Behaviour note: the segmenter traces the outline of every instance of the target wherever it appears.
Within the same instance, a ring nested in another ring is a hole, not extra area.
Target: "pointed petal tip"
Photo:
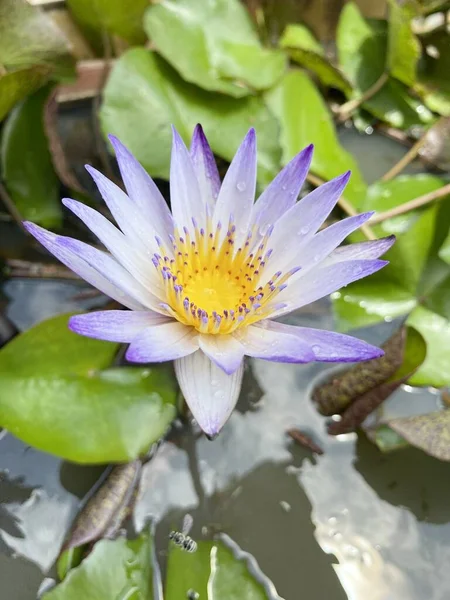
[[[205,432],[205,434],[206,438],[210,441],[213,441],[218,437],[219,433],[220,432],[212,433],[210,434]]]

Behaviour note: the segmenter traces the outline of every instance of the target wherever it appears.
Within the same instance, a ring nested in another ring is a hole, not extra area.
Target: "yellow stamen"
[[[276,295],[286,287],[285,283],[297,269],[291,271],[283,275],[278,271],[264,287],[260,285],[261,276],[267,265],[271,250],[266,249],[273,228],[269,229],[259,244],[252,248],[250,233],[243,246],[235,249],[235,227],[231,218],[226,234],[221,241],[222,228],[220,224],[214,228],[209,217],[206,228],[199,229],[194,221],[194,234],[185,227],[182,233],[176,229],[172,238],[173,244],[173,258],[169,258],[169,254],[160,243],[161,254],[154,254],[153,262],[161,277],[166,293],[167,302],[164,307],[168,313],[182,323],[193,327],[201,333],[216,334],[226,334],[268,317],[274,308],[272,303]]]

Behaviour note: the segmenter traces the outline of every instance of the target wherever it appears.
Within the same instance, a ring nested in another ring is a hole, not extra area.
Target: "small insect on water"
[[[184,518],[181,532],[179,531],[171,531],[169,535],[169,539],[172,540],[174,544],[186,551],[190,553],[197,551],[197,544],[188,534],[192,526],[193,522],[192,516],[190,514],[186,514]]]

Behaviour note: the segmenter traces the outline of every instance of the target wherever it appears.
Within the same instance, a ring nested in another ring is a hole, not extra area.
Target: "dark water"
[[[198,539],[222,530],[244,550],[253,555],[282,598],[317,600],[447,600],[450,596],[450,544],[450,467],[411,448],[385,457],[363,437],[351,434],[331,438],[325,434],[325,421],[315,411],[310,401],[311,390],[330,368],[322,365],[284,365],[250,360],[238,409],[216,441],[208,441],[194,429],[176,430],[145,467],[135,514],[135,525],[139,529],[150,516],[157,522],[158,559],[164,565],[168,529],[188,512],[194,516],[194,534]],[[101,467],[79,467],[33,450],[3,431],[0,435],[0,598],[4,600],[34,600],[40,584],[50,570],[63,537],[83,497],[103,471]],[[48,281],[10,280],[3,287],[9,317],[20,330],[51,315],[98,303],[101,299],[81,302],[74,297],[82,288],[79,284]],[[343,137],[348,148],[357,143],[363,168],[371,179],[379,176],[405,151],[382,137],[360,137],[346,130]],[[437,393],[405,387],[396,394],[385,410],[398,414],[406,404],[418,412],[430,411],[440,402]],[[332,329],[330,305],[324,300],[291,317],[292,323]],[[284,433],[292,426],[312,432],[325,454],[316,458],[292,443]],[[387,323],[360,334],[376,344],[386,338],[395,324]]]

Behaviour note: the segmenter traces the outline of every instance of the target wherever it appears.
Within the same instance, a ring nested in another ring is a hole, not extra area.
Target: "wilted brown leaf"
[[[423,415],[394,419],[387,422],[387,425],[412,445],[437,458],[444,461],[450,461],[450,410],[444,410]]]

